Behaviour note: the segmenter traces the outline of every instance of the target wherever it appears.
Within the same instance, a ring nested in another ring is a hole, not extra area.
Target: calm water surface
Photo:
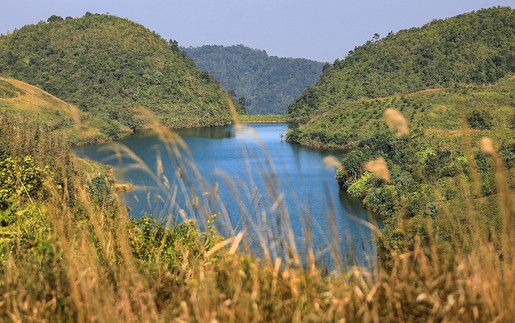
[[[180,214],[194,215],[201,222],[211,214],[219,214],[215,222],[227,236],[245,230],[256,246],[262,241],[278,248],[277,254],[282,253],[278,237],[289,237],[290,225],[298,251],[305,251],[310,240],[319,255],[319,261],[329,262],[327,249],[340,253],[346,258],[357,259],[359,264],[368,265],[368,254],[372,260],[375,254],[370,230],[357,222],[355,218],[369,220],[369,216],[359,201],[340,192],[334,178],[336,170],[325,168],[322,159],[330,154],[340,158],[342,152],[314,150],[285,142],[282,137],[289,126],[282,124],[253,124],[238,130],[233,126],[209,128],[188,129],[177,131],[189,149],[177,148],[165,143],[155,135],[134,135],[118,142],[129,149],[141,160],[137,163],[126,154],[116,157],[113,153],[113,144],[97,144],[77,148],[76,152],[80,155],[114,166],[118,180],[132,184],[138,189],[124,194],[124,201],[136,219],[150,212],[164,218],[170,215],[180,220]],[[142,170],[141,165],[146,165],[147,170]],[[327,246],[338,246],[332,249]]]

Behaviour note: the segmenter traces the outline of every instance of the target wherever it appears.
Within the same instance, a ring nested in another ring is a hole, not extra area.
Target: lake
[[[376,256],[371,232],[356,219],[369,220],[369,215],[363,208],[361,202],[341,192],[335,179],[336,170],[324,167],[323,158],[329,155],[341,157],[343,151],[316,150],[285,142],[283,136],[289,126],[285,124],[252,124],[238,128],[234,126],[176,130],[183,140],[164,139],[154,134],[136,134],[113,144],[96,144],[76,148],[76,154],[114,166],[117,180],[134,185],[134,190],[123,194],[123,198],[132,216],[137,218],[149,214],[171,221],[180,221],[192,217],[205,227],[212,215],[217,214],[214,224],[223,235],[228,236],[245,231],[246,242],[253,251],[259,250],[265,244],[273,257],[284,255],[294,249],[303,256],[312,245],[318,260],[326,265],[341,256],[352,263],[368,266]],[[284,245],[285,240],[290,242],[288,246]]]

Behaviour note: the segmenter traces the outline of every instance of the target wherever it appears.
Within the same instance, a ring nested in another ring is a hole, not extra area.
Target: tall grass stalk
[[[40,132],[36,137],[23,122],[3,117],[0,121],[1,153],[5,156],[34,156],[43,170],[44,186],[37,198],[28,200],[25,193],[18,194],[10,210],[1,210],[2,219],[1,244],[0,318],[5,321],[75,321],[79,322],[202,321],[362,321],[373,322],[396,321],[487,321],[508,322],[515,317],[515,270],[513,260],[513,216],[505,171],[494,150],[490,154],[494,160],[500,209],[503,215],[502,237],[485,238],[479,231],[482,225],[474,214],[475,184],[464,180],[463,185],[470,206],[463,215],[471,225],[463,228],[456,224],[456,215],[449,211],[438,215],[456,229],[452,250],[442,250],[430,224],[426,225],[430,236],[425,245],[419,236],[414,247],[401,253],[391,252],[391,266],[387,269],[379,263],[370,269],[345,265],[339,246],[340,232],[331,232],[327,238],[329,254],[337,265],[330,275],[315,264],[317,256],[312,245],[313,226],[310,214],[305,215],[306,253],[301,252],[290,223],[290,211],[284,202],[288,193],[279,186],[270,158],[258,169],[247,168],[249,175],[258,172],[265,177],[267,193],[256,191],[254,183],[237,181],[221,174],[232,190],[235,199],[252,203],[239,203],[242,223],[235,227],[218,194],[218,187],[205,182],[183,140],[155,122],[153,129],[161,138],[173,165],[164,165],[158,160],[156,173],[132,152],[115,144],[113,158],[134,160],[127,167],[141,170],[152,176],[167,206],[160,223],[151,217],[137,221],[129,217],[125,208],[115,195],[111,179],[97,180],[101,167],[76,158],[60,139]],[[212,232],[213,204],[221,211],[215,222],[218,232]],[[180,194],[190,206],[182,211],[175,202]],[[163,167],[172,167],[178,175],[173,179],[166,178]],[[369,227],[383,237],[375,225],[364,223]],[[336,214],[328,215],[333,228]],[[200,184],[200,190],[191,190],[192,184]]]

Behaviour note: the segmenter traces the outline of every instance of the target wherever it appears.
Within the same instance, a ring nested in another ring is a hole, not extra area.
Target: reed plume
[[[408,136],[410,132],[409,129],[408,124],[401,112],[395,109],[391,108],[387,108],[384,113],[384,116],[388,126],[392,131],[396,132],[398,136]]]
[[[390,177],[390,173],[387,166],[386,162],[383,157],[379,157],[376,159],[368,162],[365,166],[365,170],[370,172],[375,175],[374,176],[383,180],[388,183],[390,183],[391,182]]]
[[[328,156],[323,159],[323,160],[324,165],[328,168],[331,168],[340,169],[342,166],[341,162],[335,157],[333,156]]]

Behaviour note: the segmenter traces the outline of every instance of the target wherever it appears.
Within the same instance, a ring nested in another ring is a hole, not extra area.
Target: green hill
[[[451,242],[456,237],[467,250],[474,243],[467,234],[456,235],[462,228],[479,231],[482,239],[501,235],[507,212],[511,207],[507,203],[515,187],[513,168],[515,161],[515,74],[515,10],[508,8],[493,8],[432,22],[421,28],[414,28],[371,41],[353,51],[344,59],[325,69],[320,81],[303,93],[290,108],[290,120],[297,122],[297,127],[286,134],[288,141],[319,147],[344,148],[352,150],[343,155],[337,179],[342,189],[363,201],[364,206],[385,219],[382,239],[378,249],[382,260],[388,263],[390,248],[400,252],[406,248],[414,250],[418,235],[422,246],[429,245],[428,237],[435,233],[437,244],[447,250],[454,247]],[[387,125],[403,125],[404,130],[396,135]],[[480,144],[483,137],[491,138],[493,145],[488,147]],[[466,219],[469,214],[474,214],[476,220]]]
[[[382,39],[377,37],[352,51],[343,59],[334,63],[330,68],[326,68],[319,82],[305,91],[289,109],[291,120],[303,124],[312,117],[329,109],[337,108],[342,102],[364,98],[376,98],[401,93],[408,93],[430,88],[444,87],[457,83],[468,83],[481,84],[495,82],[507,74],[515,72],[515,10],[507,7],[497,7],[461,15],[443,20],[435,20],[420,28],[413,28],[389,35]]]
[[[199,47],[181,48],[195,62],[198,67],[205,70],[215,77],[227,91],[233,90],[238,97],[246,98],[247,112],[250,114],[285,114],[289,105],[307,88],[315,83],[320,77],[324,63],[305,59],[283,58],[268,55],[265,51],[253,49],[241,45],[225,47],[221,46],[205,46]]]
[[[459,228],[469,228],[473,222],[465,218],[470,214],[475,214],[478,227],[484,238],[501,234],[502,210],[511,208],[503,204],[501,194],[513,194],[515,187],[514,167],[515,159],[515,77],[511,76],[491,85],[463,85],[374,99],[364,99],[340,104],[335,108],[316,116],[307,123],[289,131],[287,140],[313,146],[353,149],[343,155],[337,178],[341,188],[351,195],[362,199],[364,206],[385,219],[384,234],[385,242],[400,251],[405,247],[414,248],[416,235],[427,236],[432,229],[439,238],[437,242],[449,247],[450,235],[459,232]],[[377,179],[372,174],[375,170],[367,163],[382,157],[389,172],[388,180]],[[409,134],[397,135],[390,130],[385,119],[389,119],[392,124],[405,119]],[[483,137],[491,138],[496,154],[492,160],[480,143]],[[399,111],[404,117],[395,116],[395,121],[386,114],[387,108]],[[380,246],[383,261],[387,259],[384,249]],[[466,242],[467,235],[459,238]],[[427,245],[428,241],[423,239],[422,244]]]
[[[0,38],[0,75],[25,81],[77,106],[83,111],[91,112],[109,122],[115,121],[110,129],[104,129],[107,135],[114,138],[121,130],[118,124],[134,129],[145,127],[145,123],[138,119],[134,109],[142,107],[151,110],[161,122],[170,127],[210,126],[231,123],[231,118],[226,95],[217,82],[206,73],[196,69],[195,64],[172,43],[168,43],[155,33],[134,22],[108,15],[87,14],[83,17],[76,19],[52,16],[49,21],[26,26]]]

